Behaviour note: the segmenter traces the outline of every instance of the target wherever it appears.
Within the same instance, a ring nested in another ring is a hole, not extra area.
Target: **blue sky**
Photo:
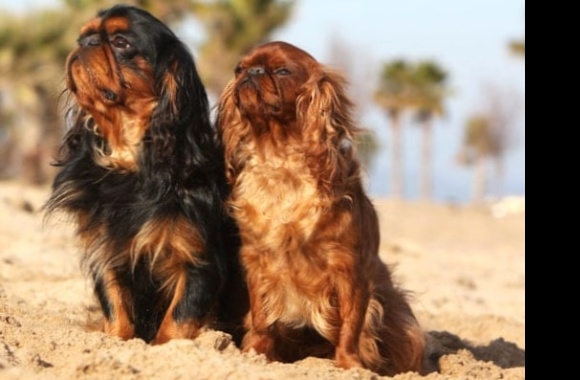
[[[508,41],[525,37],[525,0],[300,0],[289,24],[277,32],[275,37],[295,44],[308,51],[322,62],[329,60],[331,42],[339,39],[349,47],[356,69],[351,82],[365,82],[365,87],[371,89],[377,72],[383,62],[397,58],[414,60],[433,59],[448,70],[454,94],[446,103],[447,116],[435,123],[435,146],[434,150],[435,194],[437,200],[463,202],[469,199],[471,172],[455,164],[455,157],[461,143],[463,125],[469,114],[477,110],[483,98],[482,87],[489,85],[518,99],[521,104],[517,126],[517,142],[506,158],[504,193],[523,195],[525,191],[525,62],[510,55],[507,46]],[[390,141],[388,120],[369,101],[364,101],[362,123],[375,131],[382,148],[372,167],[368,169],[370,193],[374,196],[386,196],[389,190]],[[419,138],[418,129],[409,124],[405,131],[405,170],[407,177],[406,192],[409,198],[415,197],[419,167]],[[0,9],[25,9],[57,4],[57,0],[21,0],[16,4],[11,0],[0,0]],[[187,33],[184,37],[189,38],[195,52],[195,39]]]

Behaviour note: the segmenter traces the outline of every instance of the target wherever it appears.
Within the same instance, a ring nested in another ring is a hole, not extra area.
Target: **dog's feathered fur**
[[[345,93],[345,81],[341,75],[320,64],[306,52],[286,43],[274,42],[258,47],[242,59],[236,70],[236,78],[229,83],[221,98],[218,115],[219,132],[225,148],[227,177],[233,188],[229,204],[240,228],[242,243],[241,255],[248,282],[251,310],[246,321],[247,333],[242,344],[245,350],[253,349],[273,360],[292,361],[311,355],[334,357],[338,365],[345,368],[363,366],[382,374],[421,370],[424,350],[424,337],[407,301],[405,293],[393,284],[389,270],[378,256],[379,234],[377,215],[363,188],[359,165],[353,149],[353,137],[358,132],[351,117],[352,106]]]
[[[69,126],[57,164],[61,168],[53,184],[53,193],[47,204],[48,213],[63,211],[72,217],[84,247],[83,263],[94,282],[94,289],[104,315],[106,332],[124,339],[136,337],[155,343],[163,343],[172,338],[194,338],[205,324],[239,335],[234,323],[244,314],[244,284],[241,280],[238,259],[239,238],[235,224],[227,215],[223,203],[229,193],[224,174],[223,151],[209,118],[208,100],[191,55],[170,29],[143,9],[126,6],[116,6],[101,12],[81,30],[78,48],[71,52],[66,65],[67,87],[72,95],[72,104],[67,115]]]

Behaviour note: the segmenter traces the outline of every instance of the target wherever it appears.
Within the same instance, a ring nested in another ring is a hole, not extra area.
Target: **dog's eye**
[[[241,66],[242,65],[238,65],[235,69],[235,75],[237,76],[241,75],[241,74],[243,70]]]
[[[77,42],[78,42],[79,46],[83,47],[92,46],[99,46],[101,43],[100,36],[96,34],[90,34],[92,35],[87,35],[80,38],[79,38]]]
[[[130,47],[131,47],[131,43],[125,38],[121,36],[115,36],[111,41],[112,46],[116,47],[117,48],[126,49]]]
[[[292,73],[291,71],[285,68],[282,68],[275,71],[275,73],[276,75],[285,76],[291,75]]]

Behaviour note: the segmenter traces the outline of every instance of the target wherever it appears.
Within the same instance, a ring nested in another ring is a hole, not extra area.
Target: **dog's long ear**
[[[197,71],[193,57],[185,46],[177,38],[165,39],[159,51],[158,59],[155,65],[155,75],[158,97],[158,103],[153,113],[149,133],[150,150],[149,155],[153,169],[159,175],[161,171],[170,171],[164,174],[170,179],[174,175],[186,179],[204,172],[215,170],[214,166],[219,163],[215,162],[217,137],[210,122],[208,99],[205,89]],[[177,169],[180,173],[172,172]]]
[[[100,139],[94,132],[94,121],[88,112],[80,107],[76,104],[71,104],[67,109],[65,113],[65,134],[61,145],[55,160],[51,165],[58,166],[62,166],[66,163],[79,158],[85,154],[93,154],[92,150],[95,144],[94,141]],[[91,140],[91,144],[83,144],[82,139]]]
[[[247,121],[242,117],[237,106],[234,92],[235,88],[235,80],[231,80],[221,95],[218,108],[217,121],[218,134],[225,150],[225,167],[227,180],[230,184],[234,182],[244,163],[244,159],[239,152],[239,148],[242,144],[244,139],[251,134],[251,127]]]
[[[309,80],[303,87],[300,95],[297,100],[297,117],[302,128],[305,145],[310,147],[309,158],[311,158],[311,166],[318,168],[320,176],[326,185],[329,185],[342,170],[349,170],[353,153],[353,142],[355,134],[359,131],[352,119],[353,104],[349,99],[346,92],[346,80],[339,72],[319,66],[312,75]]]

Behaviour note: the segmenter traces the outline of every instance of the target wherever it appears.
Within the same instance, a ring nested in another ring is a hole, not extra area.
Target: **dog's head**
[[[181,134],[187,134],[189,129],[195,129],[195,134],[203,136],[209,133],[209,115],[206,93],[197,72],[192,56],[184,45],[167,26],[144,10],[128,6],[116,6],[101,12],[81,29],[77,47],[69,55],[66,65],[67,88],[74,96],[76,103],[73,107],[73,124],[82,125],[102,137],[103,145],[97,149],[96,161],[106,167],[134,171],[138,165],[137,160],[142,151],[144,139],[158,145],[153,153],[160,157],[173,153],[174,140]]]
[[[260,46],[241,60],[235,70],[235,77],[232,90],[236,105],[242,115],[255,125],[275,120],[279,123],[292,124],[296,121],[297,115],[296,110],[298,98],[303,91],[303,87],[319,66],[315,59],[301,49],[285,43],[278,42]]]
[[[351,118],[352,103],[347,97],[345,88],[346,82],[341,74],[320,63],[308,53],[290,44],[283,42],[273,42],[259,46],[242,58],[235,70],[235,77],[226,88],[220,100],[218,123],[226,151],[226,159],[230,180],[240,169],[245,159],[243,149],[249,139],[261,142],[272,141],[276,144],[291,145],[305,154],[307,160],[311,161],[322,177],[334,177],[341,158],[350,159],[350,150],[353,136],[357,129]]]

